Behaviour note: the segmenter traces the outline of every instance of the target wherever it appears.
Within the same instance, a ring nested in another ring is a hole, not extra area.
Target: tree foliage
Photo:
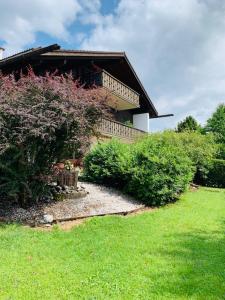
[[[216,110],[213,114],[211,118],[208,119],[205,130],[208,132],[213,132],[216,136],[219,143],[225,144],[225,104],[222,104],[218,106]]]
[[[200,126],[196,120],[191,116],[187,116],[189,117],[186,117],[183,121],[179,122],[177,126],[177,130],[178,132],[191,131],[198,131],[200,130]]]
[[[52,165],[62,159],[65,154],[74,151],[75,154],[81,155],[90,144],[90,137],[95,134],[94,129],[104,114],[104,99],[98,89],[84,89],[78,82],[73,80],[72,75],[57,76],[53,74],[46,74],[46,76],[36,76],[31,69],[27,76],[21,75],[20,80],[15,80],[15,76],[0,76],[0,192],[19,198],[20,202],[24,204],[34,199],[38,200],[45,189],[48,179],[52,172]]]
[[[207,186],[223,188],[225,188],[225,160],[221,159],[212,159],[210,164],[209,164],[207,177],[205,179],[204,178],[202,183]]]
[[[210,134],[204,135],[198,132],[193,132],[187,131],[179,133],[174,132],[170,131],[165,131],[164,133],[156,134],[154,138],[161,139],[168,145],[173,145],[184,151],[191,160],[193,165],[196,169],[195,176],[195,181],[198,183],[207,177],[208,169],[212,159],[215,158],[218,151],[218,146],[215,141],[214,135]]]

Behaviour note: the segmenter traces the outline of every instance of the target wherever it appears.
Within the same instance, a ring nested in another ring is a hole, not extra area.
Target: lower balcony
[[[113,120],[107,119],[102,119],[102,120],[98,128],[98,129],[102,136],[110,137],[114,137],[121,138],[125,140],[132,141],[146,134],[147,133],[138,129],[127,126],[119,122]]]

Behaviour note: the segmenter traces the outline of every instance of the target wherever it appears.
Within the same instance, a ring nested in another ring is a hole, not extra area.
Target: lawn
[[[154,211],[127,217],[114,216],[94,218],[68,232],[64,232],[56,228],[51,232],[42,232],[14,225],[0,226],[0,299],[126,299],[200,299],[204,300],[213,299],[225,299],[225,190],[202,188],[196,192],[188,192],[176,203]]]

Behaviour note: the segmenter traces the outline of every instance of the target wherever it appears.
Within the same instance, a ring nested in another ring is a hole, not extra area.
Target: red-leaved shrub
[[[69,155],[75,157],[82,154],[89,145],[91,136],[95,134],[94,128],[98,124],[105,113],[105,104],[106,100],[98,88],[86,89],[73,79],[72,74],[57,76],[53,74],[47,74],[44,76],[36,76],[30,69],[27,76],[21,75],[17,81],[13,75],[7,76],[0,76],[0,193],[9,196],[16,197],[23,205],[35,199],[37,201],[44,192],[47,185],[47,178],[51,175],[52,165]]]

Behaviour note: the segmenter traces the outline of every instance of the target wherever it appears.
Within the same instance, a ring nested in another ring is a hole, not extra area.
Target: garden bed
[[[57,222],[66,221],[90,217],[91,216],[98,216],[116,214],[127,214],[139,210],[145,206],[137,202],[132,198],[115,189],[99,185],[88,183],[79,183],[79,187],[80,191],[78,197],[71,197],[61,201],[53,201],[49,203],[44,203],[32,206],[26,209],[21,208],[14,204],[6,203],[0,207],[0,220],[5,221],[27,223],[31,225],[49,224]]]

